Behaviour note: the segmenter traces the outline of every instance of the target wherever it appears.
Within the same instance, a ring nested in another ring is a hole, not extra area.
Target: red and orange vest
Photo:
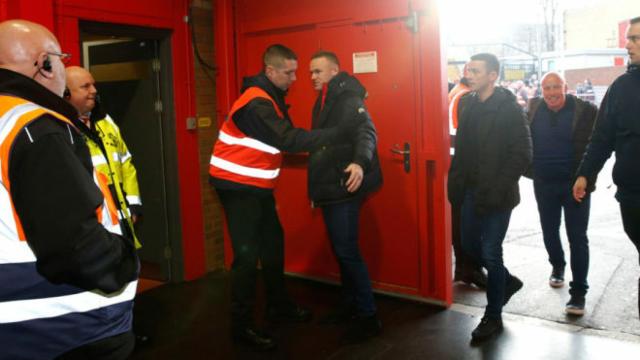
[[[280,150],[244,134],[235,124],[232,116],[251,101],[257,98],[263,98],[269,100],[280,118],[285,118],[274,100],[263,90],[257,87],[249,87],[234,103],[227,119],[223,124],[213,148],[209,169],[209,174],[213,177],[236,183],[269,189],[274,189],[279,173],[282,161],[282,155]]]

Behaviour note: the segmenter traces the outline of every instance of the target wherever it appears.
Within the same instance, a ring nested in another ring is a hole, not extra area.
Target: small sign
[[[210,117],[199,117],[198,120],[198,126],[199,128],[210,127],[212,123],[212,121]]]
[[[359,52],[353,53],[353,74],[364,73],[378,73],[377,58],[377,51],[368,51],[366,52]]]

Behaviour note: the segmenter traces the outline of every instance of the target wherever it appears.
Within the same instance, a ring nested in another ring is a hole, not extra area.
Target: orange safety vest
[[[279,174],[282,161],[282,155],[279,149],[247,136],[236,126],[233,120],[233,115],[240,109],[256,98],[264,98],[271,102],[278,116],[283,119],[284,117],[274,100],[263,90],[258,87],[250,87],[235,101],[227,118],[220,130],[218,138],[215,143],[212,152],[209,169],[209,174],[213,177],[237,183],[269,189],[275,188],[276,181]]]
[[[466,94],[470,92],[469,87],[461,84],[459,84],[450,91],[449,96],[449,112],[450,124],[453,129],[457,129],[458,125],[458,107],[460,99]]]
[[[11,198],[11,187],[9,175],[9,158],[13,143],[17,135],[34,120],[47,113],[74,128],[73,124],[65,117],[58,113],[17,97],[2,95],[0,99],[0,125],[5,129],[10,129],[0,133],[0,159],[1,169],[0,174],[1,192],[6,193],[1,197],[10,204],[3,204],[0,213],[0,220],[7,226],[0,229],[0,236],[13,240],[26,241],[23,228]],[[119,224],[115,204],[110,196],[107,179],[104,175],[96,173],[94,169],[93,177],[96,184],[100,189],[104,198],[103,204],[96,209],[97,220],[109,231],[117,234],[122,234]],[[6,210],[11,209],[11,214]]]

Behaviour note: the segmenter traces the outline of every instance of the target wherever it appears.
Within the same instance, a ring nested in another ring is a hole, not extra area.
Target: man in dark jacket
[[[267,48],[263,56],[264,71],[256,76],[245,78],[242,90],[243,94],[236,102],[221,129],[212,154],[210,168],[210,182],[215,188],[225,211],[234,254],[232,269],[232,335],[234,340],[246,343],[260,350],[268,350],[277,346],[271,336],[255,328],[253,318],[258,260],[261,266],[266,289],[268,319],[301,322],[310,320],[312,312],[291,302],[286,291],[284,281],[284,233],[277,214],[273,192],[281,164],[282,151],[293,152],[308,151],[326,144],[335,137],[336,129],[309,131],[293,127],[285,102],[286,91],[296,79],[297,57],[292,50],[282,45],[276,44]]]
[[[381,186],[382,178],[376,150],[376,130],[364,105],[366,90],[356,78],[344,72],[340,72],[338,58],[333,52],[319,51],[313,55],[310,65],[311,78],[315,89],[319,92],[313,111],[312,129],[322,129],[338,127],[345,129],[336,143],[311,152],[308,171],[308,189],[309,195],[314,204],[321,207],[324,219],[334,252],[340,267],[344,296],[343,303],[336,310],[325,317],[324,322],[333,323],[354,320],[342,337],[344,343],[360,342],[378,334],[382,327],[377,317],[371,284],[366,264],[362,258],[358,244],[358,229],[360,208],[365,196]]]
[[[453,206],[461,206],[461,231],[463,248],[479,260],[488,271],[487,294],[488,304],[481,322],[472,333],[473,340],[483,340],[502,330],[501,312],[503,307],[522,286],[522,282],[508,271],[504,265],[502,254],[502,243],[506,234],[512,209],[520,202],[518,181],[531,162],[531,140],[526,120],[514,96],[508,90],[494,86],[499,73],[499,60],[493,54],[476,54],[468,64],[469,82],[472,92],[463,97],[459,108],[460,116],[455,148],[448,179],[448,197]]]
[[[565,257],[560,238],[561,213],[564,208],[566,230],[571,250],[570,262],[573,280],[570,284],[571,299],[566,306],[566,313],[580,316],[584,314],[585,298],[588,287],[587,278],[589,263],[589,251],[587,233],[590,205],[589,194],[581,204],[572,198],[573,179],[591,134],[597,111],[594,105],[566,93],[567,87],[566,82],[560,74],[551,71],[542,78],[542,98],[535,98],[530,101],[528,115],[533,145],[533,164],[530,174],[534,182],[534,189],[539,212],[544,242],[552,269],[549,283],[551,287],[558,288],[564,286]],[[590,183],[595,185],[595,179],[591,179]]]
[[[593,186],[594,179],[612,153],[616,152],[616,160],[613,171],[613,180],[617,187],[616,198],[619,201],[624,229],[627,234],[640,253],[640,168],[638,164],[640,155],[640,16],[630,20],[630,25],[627,31],[627,42],[625,47],[629,55],[629,65],[626,73],[617,78],[609,88],[602,102],[596,121],[592,137],[577,173],[578,176],[573,189],[574,198],[579,202],[586,198],[589,188]],[[640,313],[640,280],[639,278],[638,305]]]

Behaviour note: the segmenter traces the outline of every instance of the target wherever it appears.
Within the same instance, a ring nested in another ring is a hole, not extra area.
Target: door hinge
[[[161,100],[156,100],[154,104],[154,109],[157,113],[161,113],[163,110],[163,104]]]
[[[414,34],[419,32],[419,14],[418,12],[414,10],[410,10],[409,15],[405,23],[408,29]]]
[[[164,249],[164,258],[167,259],[171,259],[172,257],[172,252],[171,248],[167,245]]]
[[[152,62],[152,71],[156,73],[160,72],[161,68],[161,64],[159,59],[153,59]]]

